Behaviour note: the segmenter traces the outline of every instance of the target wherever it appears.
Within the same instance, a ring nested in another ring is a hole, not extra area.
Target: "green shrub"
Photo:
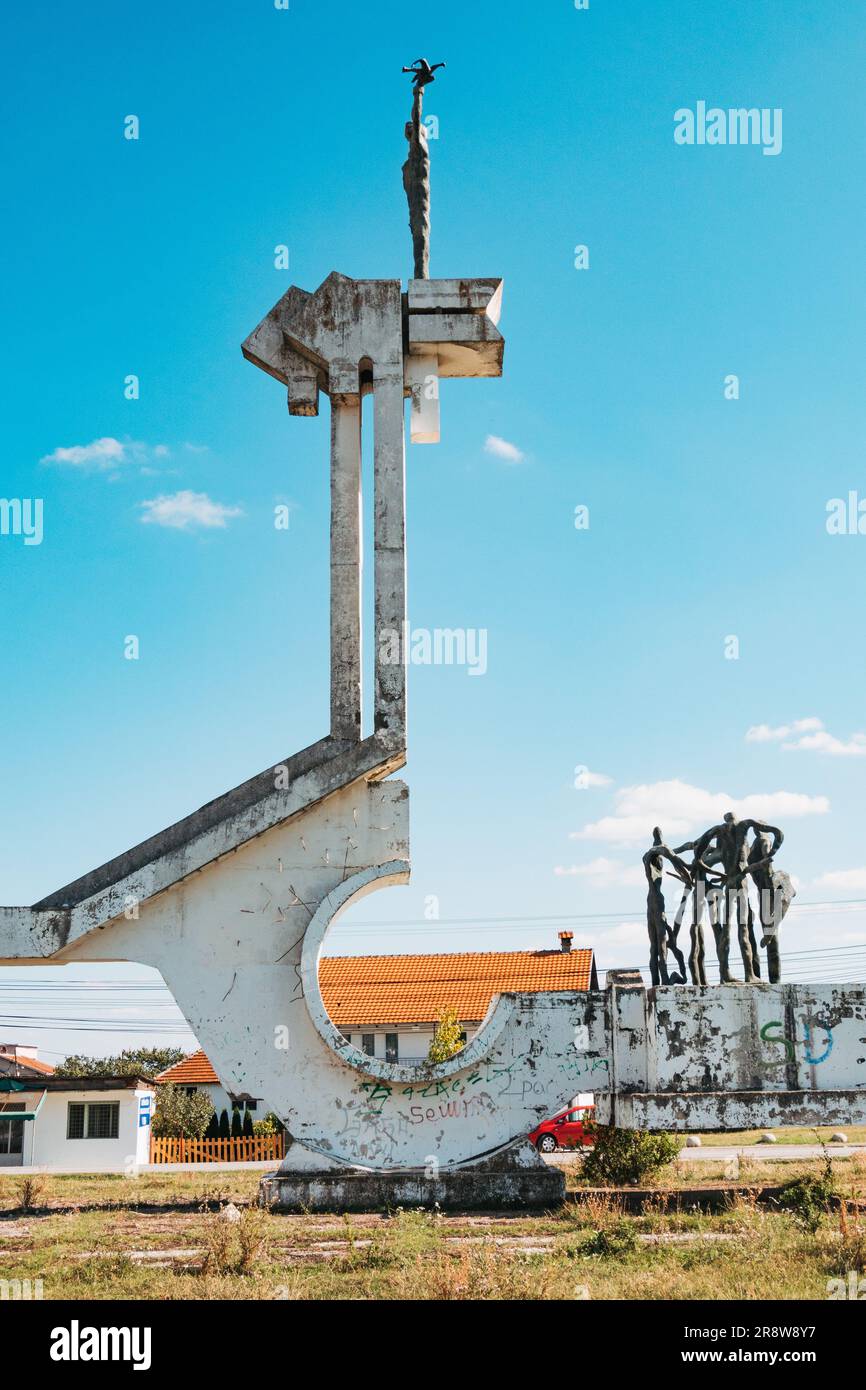
[[[814,1233],[818,1229],[821,1219],[827,1212],[830,1203],[836,1194],[835,1184],[830,1169],[819,1176],[807,1175],[794,1179],[783,1186],[775,1200],[781,1209],[790,1212],[795,1221],[804,1229]]]
[[[636,1185],[654,1176],[677,1157],[680,1146],[676,1136],[665,1133],[653,1134],[645,1131],[621,1129],[610,1126],[592,1126],[596,1142],[584,1161],[583,1174],[589,1181],[607,1185]]]
[[[617,1258],[633,1252],[638,1246],[637,1234],[632,1223],[623,1217],[612,1223],[585,1233],[569,1246],[568,1252],[571,1257],[588,1257]]]

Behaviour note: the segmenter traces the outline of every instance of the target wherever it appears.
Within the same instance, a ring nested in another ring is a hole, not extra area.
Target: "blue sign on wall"
[[[146,1127],[150,1125],[151,1121],[151,1117],[149,1113],[143,1112],[139,1116],[139,1127]]]

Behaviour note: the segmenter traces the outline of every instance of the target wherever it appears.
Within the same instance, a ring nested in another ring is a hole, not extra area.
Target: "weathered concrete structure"
[[[551,1204],[564,1192],[563,1174],[546,1166],[523,1136],[579,1092],[595,1091],[600,1116],[625,1125],[699,1128],[853,1120],[862,1116],[866,1079],[866,1004],[863,987],[643,988],[614,977],[607,992],[499,995],[469,1046],[445,1063],[417,1068],[371,1058],[350,1044],[325,1013],[317,966],[328,928],[353,901],[409,876],[408,788],[392,776],[406,761],[406,650],[389,639],[403,633],[406,616],[405,399],[410,398],[412,440],[429,443],[439,438],[439,385],[442,378],[500,376],[504,344],[497,327],[503,288],[499,279],[435,280],[355,280],[334,272],[313,294],[291,287],[243,344],[244,356],[286,386],[291,416],[314,416],[325,394],[331,407],[331,726],[327,736],[31,907],[0,908],[0,963],[127,960],[159,969],[228,1091],[263,1097],[282,1119],[292,1139],[281,1171],[263,1182],[264,1197],[288,1209],[435,1202],[441,1205]],[[371,732],[364,733],[361,601],[361,399],[374,396],[374,684]]]
[[[632,981],[619,983],[618,972],[610,972],[607,991],[588,998],[589,1056],[602,1058],[606,1079],[597,1086],[598,1120],[632,1128],[703,1131],[790,1125],[864,1123],[866,1111],[866,985],[808,984],[725,985],[713,987],[677,986],[647,990]]]

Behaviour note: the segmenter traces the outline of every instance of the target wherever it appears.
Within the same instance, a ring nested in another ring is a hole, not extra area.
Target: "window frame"
[[[66,1140],[71,1141],[90,1140],[94,1141],[115,1140],[119,1137],[119,1101],[88,1101],[82,1102],[68,1101],[67,1106],[67,1125]],[[94,1111],[108,1111],[108,1133],[92,1133],[93,1125],[91,1117]],[[81,1111],[81,1133],[73,1133],[73,1115],[77,1116]]]

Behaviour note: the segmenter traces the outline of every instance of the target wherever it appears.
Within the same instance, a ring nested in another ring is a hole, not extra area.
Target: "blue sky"
[[[287,13],[266,0],[71,6],[50,1],[3,17],[8,76],[2,92],[5,429],[0,496],[44,499],[43,544],[0,535],[2,770],[0,900],[30,903],[324,733],[327,714],[327,418],[288,420],[283,390],[241,358],[239,343],[291,282],[313,290],[333,268],[354,276],[408,277],[411,251],[400,172],[410,89],[399,68],[421,54],[449,63],[425,102],[434,115],[432,274],[505,277],[503,380],[443,384],[443,443],[408,450],[410,620],[414,626],[487,629],[488,671],[413,666],[410,693],[413,883],[366,900],[333,936],[334,950],[438,950],[554,945],[560,916],[606,965],[645,962],[639,859],[657,815],[673,838],[701,829],[729,800],[758,808],[787,831],[780,863],[798,877],[801,904],[866,899],[863,584],[866,537],[827,534],[827,501],[866,491],[862,248],[866,26],[860,0],[818,7],[773,0],[730,0],[724,5],[555,0],[422,6],[293,0]],[[674,112],[701,102],[783,110],[783,149],[676,145]],[[864,915],[859,904],[847,911],[793,911],[784,932],[789,951],[864,943]],[[99,1047],[90,1036],[26,1027],[50,1052]],[[19,1037],[25,1026],[2,986],[25,976],[0,970],[0,1029]],[[489,435],[514,445],[517,461],[484,450]],[[611,780],[576,790],[576,765]],[[288,532],[273,528],[276,504],[292,506]],[[589,246],[589,270],[574,269],[575,245]],[[123,139],[127,115],[140,117],[139,140]],[[575,506],[589,507],[589,530],[574,529]],[[124,399],[124,378],[135,373],[141,398]],[[127,635],[139,637],[140,659],[123,658]],[[728,375],[740,377],[740,399],[724,398]],[[289,246],[289,271],[273,266],[279,244]],[[428,897],[438,898],[439,922],[423,920]],[[725,659],[726,637],[739,638],[739,660]]]

